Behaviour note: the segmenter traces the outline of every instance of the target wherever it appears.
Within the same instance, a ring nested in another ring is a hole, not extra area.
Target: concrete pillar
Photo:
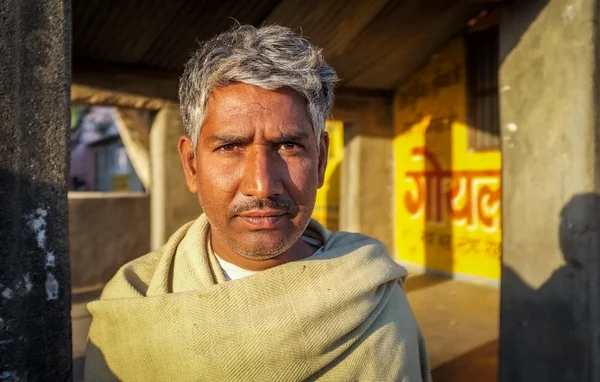
[[[189,192],[186,185],[182,165],[177,150],[177,145],[179,138],[184,132],[179,114],[179,109],[175,107],[169,107],[159,111],[153,123],[150,133],[150,151],[152,178],[151,207],[151,248],[156,249],[163,245],[170,236],[174,232],[184,224],[198,217],[202,212],[197,196]]]
[[[47,380],[62,381],[71,379],[71,361],[70,296],[67,209],[67,184],[69,149],[69,99],[71,50],[71,6],[69,0],[2,0],[0,4],[0,115],[2,119],[0,130],[0,258],[3,262],[0,266],[0,380],[21,381]]]
[[[391,97],[348,95],[337,95],[333,113],[333,119],[343,121],[345,145],[341,171],[340,220],[340,230],[363,233],[384,242],[391,256],[394,252],[394,207],[393,135],[394,131],[391,104]]]
[[[500,77],[503,166],[503,268],[501,288],[500,363],[500,380],[508,382],[533,381],[600,381],[600,133],[597,108],[598,84],[596,51],[598,42],[597,9],[595,0],[534,0],[526,2],[515,2],[504,9],[500,29]]]

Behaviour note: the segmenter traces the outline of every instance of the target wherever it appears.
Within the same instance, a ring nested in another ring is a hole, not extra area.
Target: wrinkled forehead
[[[206,110],[206,119],[201,134],[204,135],[204,130],[209,130],[213,133],[217,131],[223,131],[252,128],[279,129],[298,129],[312,131],[312,125],[304,98],[296,92],[287,88],[283,88],[276,90],[268,90],[245,84],[236,84],[223,87],[215,88],[209,97]]]

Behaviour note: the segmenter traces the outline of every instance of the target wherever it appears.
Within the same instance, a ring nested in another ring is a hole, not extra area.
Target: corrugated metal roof
[[[191,50],[197,45],[196,40],[203,40],[228,28],[237,20],[241,23],[260,24],[271,10],[278,4],[279,0],[242,1],[232,0],[208,1],[174,0],[152,0],[148,1],[132,0],[73,0],[73,52],[74,60],[101,63],[107,63],[157,69],[169,71],[180,71]]]
[[[73,0],[73,55],[75,63],[82,62],[161,71],[176,74],[180,73],[184,63],[197,42],[208,38],[232,26],[235,22],[255,24],[274,23],[290,26],[299,31],[323,48],[328,61],[335,67],[346,86],[359,88],[392,89],[431,54],[434,49],[462,29],[470,17],[474,16],[484,5],[476,2],[461,0],[252,0],[245,1],[235,0],[206,1],[178,0]]]

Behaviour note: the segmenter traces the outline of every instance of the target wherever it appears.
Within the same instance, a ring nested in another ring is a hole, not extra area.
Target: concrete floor
[[[499,288],[443,278],[437,275],[411,275],[406,283],[406,290],[413,310],[421,326],[427,343],[434,382],[483,381],[497,381],[497,357],[499,314]],[[73,294],[72,314],[74,373],[74,381],[83,381],[83,359],[87,334],[91,319],[84,305],[99,296],[99,291]]]
[[[499,288],[491,286],[475,284],[446,278],[436,275],[423,274],[410,276],[406,283],[407,294],[416,317],[423,331],[427,345],[434,382],[483,381],[497,381],[498,369],[499,305]]]

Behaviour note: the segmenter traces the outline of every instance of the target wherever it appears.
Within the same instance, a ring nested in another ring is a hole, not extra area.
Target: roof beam
[[[178,75],[173,73],[142,70],[105,65],[73,64],[73,77],[71,91],[71,104],[85,104],[111,106],[127,108],[139,108],[151,110],[157,110],[167,107],[175,107],[178,103]],[[356,88],[340,87],[334,92],[339,99],[346,97],[378,98],[389,99],[393,98],[393,91]]]
[[[105,88],[100,88],[74,83],[71,88],[71,104],[76,105],[84,104],[106,106],[114,106],[128,108],[138,108],[152,110],[157,110],[174,105],[176,101],[167,100],[163,98],[156,98],[110,90]]]
[[[176,104],[178,100],[178,75],[173,73],[146,70],[127,67],[81,63],[73,62],[73,68],[71,102],[75,104],[89,104],[151,109],[156,110]]]

